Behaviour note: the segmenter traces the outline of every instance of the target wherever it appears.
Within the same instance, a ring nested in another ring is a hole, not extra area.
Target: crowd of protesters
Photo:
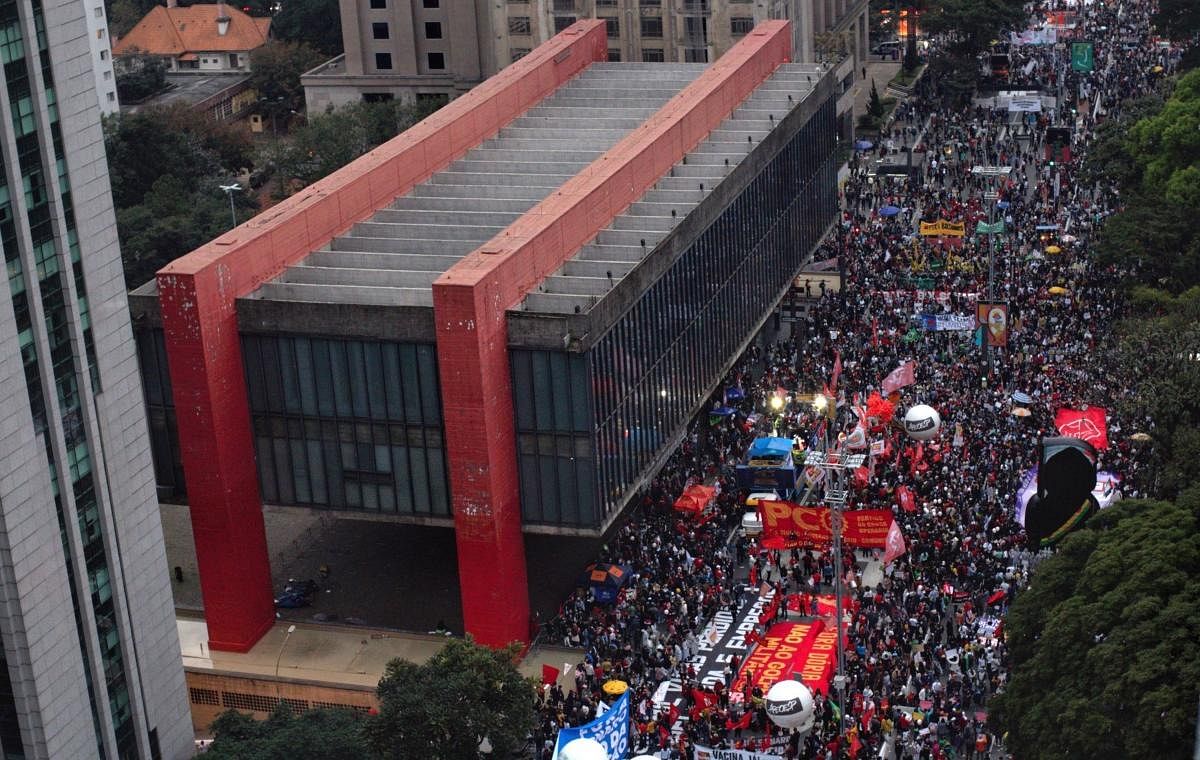
[[[1060,95],[1053,108],[1014,116],[998,100],[952,101],[926,76],[871,147],[850,159],[840,226],[814,258],[840,258],[845,287],[814,293],[808,315],[782,338],[753,345],[727,380],[745,396],[713,400],[737,413],[698,420],[597,559],[630,567],[632,578],[614,604],[597,604],[590,589],[578,589],[541,633],[542,643],[582,648],[586,657],[568,677],[570,687],[548,686],[539,700],[538,751],[548,758],[558,728],[593,720],[606,680],[623,679],[630,689],[636,751],[688,759],[695,744],[762,751],[794,758],[887,757],[898,758],[993,757],[1003,753],[982,722],[990,696],[1003,688],[1008,664],[999,622],[1037,557],[1013,515],[1020,476],[1036,462],[1038,435],[1053,435],[1055,409],[1096,405],[1109,408],[1109,448],[1101,452],[1099,469],[1119,474],[1127,497],[1150,491],[1133,433],[1149,429],[1150,420],[1124,419],[1115,411],[1132,384],[1112,357],[1110,326],[1122,315],[1125,272],[1089,257],[1094,230],[1120,201],[1112,187],[1079,187],[1076,178],[1096,125],[1119,114],[1123,99],[1147,92],[1172,72],[1181,51],[1151,43],[1150,3],[1127,1],[1079,5],[1077,36],[1095,43],[1095,71],[1072,72],[1068,49],[1050,44],[1013,47],[1011,69],[1030,88]],[[848,432],[857,422],[849,408],[880,387],[880,380],[906,361],[916,361],[916,382],[903,390],[900,407],[922,402],[939,410],[944,426],[936,442],[923,446],[891,432],[894,454],[876,465],[867,486],[852,493],[849,507],[891,508],[907,540],[907,552],[864,585],[864,569],[879,558],[847,551],[843,568],[833,568],[827,554],[804,549],[765,552],[735,531],[744,511],[732,469],[753,439],[772,430],[812,442],[821,432]],[[692,666],[706,623],[722,608],[736,615],[766,581],[778,593],[803,595],[802,612],[815,592],[828,593],[834,573],[843,573],[853,600],[847,618],[847,705],[817,698],[817,727],[805,737],[781,735],[766,719],[761,690],[730,696],[740,662],[725,663],[725,683],[701,685]],[[935,312],[970,315],[989,288],[988,235],[931,243],[916,234],[920,221],[988,222],[989,190],[999,191],[994,220],[1004,220],[1005,234],[993,237],[995,300],[1009,304],[1008,346],[982,359],[975,332],[925,332],[913,316]],[[703,523],[671,509],[682,488],[696,481],[721,485],[711,519]],[[838,411],[832,431],[806,395],[827,386],[839,362]],[[871,170],[890,151],[916,150],[920,170],[894,179]],[[676,710],[653,700],[659,685],[674,678],[684,701]],[[1071,126],[1070,157],[1048,148],[1047,129]],[[1005,182],[970,172],[977,165],[1011,167]],[[763,402],[781,388],[789,393],[777,414]],[[1029,396],[1027,416],[1014,416],[1014,392]],[[911,511],[899,507],[901,486],[916,497]]]

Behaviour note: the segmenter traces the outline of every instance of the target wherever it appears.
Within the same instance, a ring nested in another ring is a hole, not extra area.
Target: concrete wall
[[[208,733],[213,720],[226,709],[236,709],[260,720],[267,718],[282,698],[296,712],[311,709],[351,709],[360,711],[379,710],[379,701],[374,690],[369,688],[339,687],[308,681],[270,678],[214,672],[190,668],[186,672],[193,730],[199,733]]]

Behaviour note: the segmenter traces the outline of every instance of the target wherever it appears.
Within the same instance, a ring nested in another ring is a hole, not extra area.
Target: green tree
[[[273,36],[279,40],[306,44],[328,56],[335,56],[343,52],[343,45],[340,22],[340,13],[338,0],[282,0],[281,8],[272,21],[271,31]]]
[[[233,125],[198,118],[184,106],[146,110],[105,121],[105,146],[108,157],[111,184],[127,284],[132,288],[144,283],[158,269],[230,228],[231,222],[228,200],[218,187],[253,164],[250,139]],[[234,195],[240,221],[245,221],[257,206],[242,192]]]
[[[214,741],[205,754],[206,760],[359,760],[368,756],[362,729],[367,717],[349,710],[310,710],[296,717],[286,705],[282,703],[266,721],[258,721],[233,709],[223,713],[213,723]]]
[[[161,57],[155,56],[133,54],[125,57],[124,65],[116,77],[116,86],[121,102],[127,104],[139,102],[162,90],[166,84],[165,75],[168,66]]]
[[[1120,402],[1126,419],[1153,420],[1154,424],[1141,431],[1151,434],[1153,450],[1143,459],[1151,469],[1149,476],[1155,483],[1155,492],[1172,496],[1200,481],[1200,364],[1196,353],[1200,344],[1200,286],[1175,297],[1160,290],[1138,287],[1131,293],[1131,305],[1134,315],[1119,326],[1118,352],[1114,358],[1120,365],[1131,368],[1137,393]]]
[[[1058,554],[1037,566],[1029,590],[1018,596],[1007,617],[1005,627],[1013,675],[1004,692],[989,703],[989,720],[996,729],[1008,734],[1006,746],[1015,756],[1033,760],[1069,758],[1121,758],[1125,760],[1170,760],[1190,757],[1195,726],[1200,666],[1200,492],[1191,489],[1174,502],[1128,500],[1098,514],[1064,541]]]
[[[1105,261],[1136,265],[1140,281],[1178,294],[1200,283],[1200,70],[1190,72],[1179,79],[1170,97],[1161,103],[1152,98],[1133,101],[1137,122],[1123,121],[1102,136],[1099,156],[1085,167],[1090,178],[1100,177],[1118,182],[1124,195],[1125,209],[1110,218],[1100,233],[1099,253]]]
[[[874,79],[872,82],[867,109],[867,113],[870,117],[878,122],[884,117],[885,112],[885,108],[880,97]]]
[[[1152,21],[1159,33],[1174,40],[1185,41],[1200,31],[1200,5],[1193,0],[1159,0],[1157,4],[1157,11],[1153,17]]]
[[[971,59],[987,48],[993,40],[1000,39],[1004,33],[1018,28],[1026,19],[1022,0],[930,0],[928,9],[923,18],[922,26],[929,34],[946,34],[951,42],[951,51],[957,55]]]
[[[293,189],[297,186],[305,186],[329,174],[411,126],[434,110],[438,104],[408,104],[398,101],[386,101],[379,103],[355,103],[325,114],[311,115],[304,126],[293,130],[289,141],[274,148],[270,153],[280,187]]]
[[[468,760],[481,757],[477,747],[486,736],[491,743],[495,757],[508,757],[522,747],[536,720],[533,682],[522,677],[516,670],[519,644],[496,651],[476,644],[469,639],[450,639],[444,648],[423,666],[397,659],[389,663],[378,689],[381,705],[379,716],[366,724],[367,743],[376,757],[397,760]]]
[[[302,110],[304,102],[303,89],[300,82],[300,75],[321,63],[326,56],[305,43],[287,42],[272,40],[250,52],[251,73],[249,83],[259,93],[261,109],[268,117],[287,117],[292,110]]]

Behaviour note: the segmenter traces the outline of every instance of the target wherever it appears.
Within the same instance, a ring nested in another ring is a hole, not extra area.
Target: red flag
[[[856,760],[859,752],[864,747],[858,737],[857,731],[852,731],[849,749],[849,756],[852,760]]]
[[[902,485],[897,487],[896,492],[899,506],[907,513],[911,513],[916,512],[915,499],[914,495],[907,485]]]
[[[896,369],[891,372],[881,383],[881,389],[884,396],[888,396],[902,388],[915,383],[915,362],[910,361],[902,364]]]
[[[1055,425],[1060,433],[1065,436],[1078,438],[1087,442],[1099,450],[1107,449],[1110,445],[1107,438],[1106,409],[1101,407],[1091,406],[1081,410],[1062,408],[1056,412]]]
[[[553,685],[557,681],[560,672],[559,669],[547,664],[542,664],[542,681],[543,685]]]
[[[889,528],[886,540],[883,561],[885,566],[895,559],[903,555],[907,550],[906,543],[898,522],[893,520]]]
[[[830,383],[830,392],[835,393],[842,369],[842,360],[839,351],[835,349],[835,361],[833,366],[831,382]]]
[[[752,713],[747,710],[740,719],[733,724],[733,729],[747,729],[750,725],[752,717]]]
[[[680,713],[678,706],[672,704],[668,710],[667,721],[667,725],[672,726],[678,721]]]
[[[699,689],[692,688],[692,696],[695,701],[697,707],[701,710],[706,709],[716,704],[717,698],[715,694],[706,692]]]

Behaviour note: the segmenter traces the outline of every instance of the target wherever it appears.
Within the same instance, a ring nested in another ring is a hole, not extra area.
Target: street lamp
[[[237,226],[236,214],[233,197],[233,193],[242,190],[240,184],[235,182],[235,183],[228,185],[219,185],[219,188],[227,194],[229,200],[231,212],[232,225],[231,229]]]
[[[835,621],[837,664],[837,673],[834,679],[834,685],[838,692],[839,705],[842,715],[838,728],[839,739],[843,736],[847,711],[845,691],[846,687],[845,648],[842,629],[843,621],[843,597],[842,530],[843,526],[842,513],[847,498],[846,473],[862,466],[866,458],[863,454],[846,455],[835,451],[820,451],[810,450],[805,456],[805,466],[817,468],[825,472],[825,499],[831,510],[832,546],[834,566]]]
[[[284,639],[277,655],[274,672],[277,679],[279,675],[279,669],[282,655],[290,637],[296,630],[296,625],[292,624],[288,628]]]

